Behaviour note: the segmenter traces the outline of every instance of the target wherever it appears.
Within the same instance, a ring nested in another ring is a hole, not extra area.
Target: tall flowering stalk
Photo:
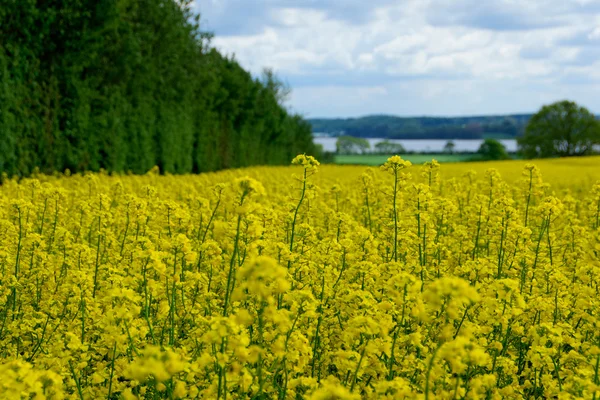
[[[411,162],[407,160],[403,160],[400,156],[396,155],[389,158],[381,167],[382,171],[386,171],[392,175],[394,179],[393,184],[393,188],[391,196],[392,197],[393,219],[394,230],[393,237],[393,247],[392,258],[396,263],[398,260],[398,211],[397,204],[399,192],[401,184],[410,178],[409,174],[402,172],[405,169],[411,166]]]
[[[303,154],[297,156],[292,160],[292,164],[302,166],[303,170],[302,176],[299,180],[301,184],[300,192],[300,196],[297,203],[293,211],[289,244],[289,248],[290,254],[294,249],[294,242],[299,211],[305,198],[307,191],[308,178],[317,172],[320,164],[313,156],[307,156]],[[288,262],[288,269],[290,266],[290,262]]]
[[[231,254],[227,276],[222,315],[227,317],[229,308],[230,298],[235,286],[235,277],[236,263],[240,263],[238,260],[242,218],[247,210],[245,202],[250,196],[258,196],[266,194],[264,188],[260,182],[248,177],[236,179],[236,185],[239,190],[237,203],[236,206],[237,220],[232,252]]]

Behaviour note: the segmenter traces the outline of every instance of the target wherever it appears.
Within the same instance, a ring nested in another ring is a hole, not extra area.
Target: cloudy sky
[[[287,106],[308,117],[347,117],[371,114],[418,115],[474,115],[534,112],[542,105],[561,99],[573,100],[600,114],[600,0],[197,0],[195,7],[200,14],[203,29],[215,33],[213,45],[225,53],[232,55],[247,69],[258,75],[264,67],[271,67],[293,90]]]

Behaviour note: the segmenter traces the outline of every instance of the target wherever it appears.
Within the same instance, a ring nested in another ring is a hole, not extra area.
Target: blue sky
[[[287,106],[307,117],[350,117],[370,114],[417,115],[474,115],[534,112],[544,104],[563,99],[574,100],[596,113],[600,113],[600,0],[260,0],[197,0],[194,7],[201,15],[202,28],[215,34],[213,45],[226,54],[233,55],[247,69],[258,76],[264,67],[271,67],[293,89]]]

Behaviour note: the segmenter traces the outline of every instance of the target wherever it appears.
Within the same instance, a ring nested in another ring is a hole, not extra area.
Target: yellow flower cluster
[[[261,167],[192,176],[161,176],[156,169],[143,176],[93,174],[6,179],[0,188],[0,399],[238,399],[443,399],[600,398],[600,159],[542,161],[536,166],[524,162],[442,165],[434,161],[418,167],[394,155],[380,168],[322,166],[311,156],[299,155],[290,167]]]

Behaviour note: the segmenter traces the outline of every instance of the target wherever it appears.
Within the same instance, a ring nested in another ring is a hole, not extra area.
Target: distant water
[[[407,151],[414,152],[443,152],[444,147],[449,140],[445,139],[433,139],[397,140],[393,139],[389,142],[401,144]],[[484,141],[481,139],[453,139],[452,141],[455,145],[454,152],[476,152]],[[323,145],[324,151],[335,152],[337,138],[331,137],[317,137],[313,139],[315,143]],[[515,139],[503,139],[499,140],[506,148],[508,152],[517,152],[517,143]],[[374,148],[374,145],[384,140],[383,138],[370,138],[368,140],[371,146],[371,152]]]

